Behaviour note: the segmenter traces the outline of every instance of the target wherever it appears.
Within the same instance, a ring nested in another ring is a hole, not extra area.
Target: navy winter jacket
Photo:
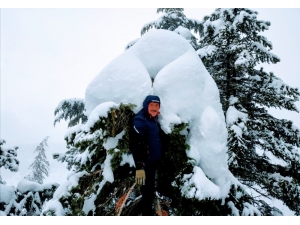
[[[131,130],[130,145],[130,149],[134,159],[136,167],[136,169],[140,169],[143,167],[143,163],[146,166],[157,162],[161,157],[162,153],[162,146],[160,136],[160,129],[157,116],[155,117],[150,117],[148,110],[148,106],[150,102],[156,102],[160,104],[160,100],[158,96],[149,95],[145,99],[143,103],[143,108],[134,116],[133,121],[133,125]]]

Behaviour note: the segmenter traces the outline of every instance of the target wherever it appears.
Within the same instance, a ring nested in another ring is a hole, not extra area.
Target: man
[[[152,203],[154,198],[155,186],[155,174],[160,160],[162,155],[162,146],[160,136],[160,128],[158,122],[158,118],[160,106],[160,99],[158,96],[150,95],[145,98],[143,104],[143,108],[134,116],[133,121],[133,125],[131,133],[130,142],[130,149],[132,153],[135,163],[136,169],[136,180],[137,184],[144,185],[142,188],[142,206],[143,204],[142,215],[144,216],[153,215],[152,208]]]

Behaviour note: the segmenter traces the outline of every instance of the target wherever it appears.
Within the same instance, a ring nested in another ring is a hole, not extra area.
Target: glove
[[[136,174],[135,179],[136,183],[140,185],[144,185],[145,183],[146,176],[145,175],[145,171],[142,169],[138,170],[136,170]]]

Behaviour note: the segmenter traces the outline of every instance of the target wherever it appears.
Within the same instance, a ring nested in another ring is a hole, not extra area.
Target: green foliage
[[[68,120],[69,120],[68,127],[74,126],[80,123],[84,123],[87,121],[87,117],[84,114],[84,103],[83,99],[78,99],[74,98],[76,99],[66,99],[61,101],[56,108],[54,112],[54,114],[56,117],[54,121],[54,127],[57,122],[59,122],[63,119],[67,121]]]

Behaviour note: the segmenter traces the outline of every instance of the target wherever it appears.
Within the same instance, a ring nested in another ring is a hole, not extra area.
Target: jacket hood
[[[143,110],[146,112],[148,112],[148,106],[150,102],[155,102],[159,104],[160,106],[160,98],[158,96],[152,95],[148,95],[145,99],[143,103]]]

